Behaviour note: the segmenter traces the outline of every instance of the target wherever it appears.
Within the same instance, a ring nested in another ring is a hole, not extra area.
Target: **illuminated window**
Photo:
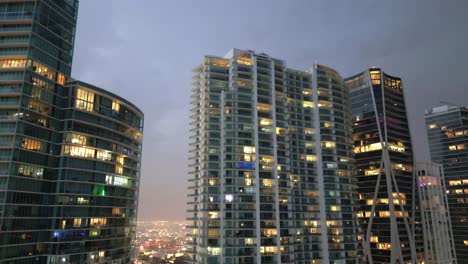
[[[263,235],[269,237],[278,235],[277,234],[277,229],[264,229],[263,231]]]
[[[105,218],[90,218],[90,226],[94,227],[95,226],[103,226],[107,224],[107,219]]]
[[[379,141],[378,143],[373,143],[369,145],[355,147],[354,150],[355,153],[360,153],[374,151],[380,150],[382,149],[382,145]]]
[[[261,124],[259,125],[265,125],[267,126],[272,124],[272,120],[270,119],[265,118],[261,118],[259,123]]]
[[[321,107],[326,107],[328,108],[332,106],[332,103],[328,101],[319,101],[318,106]]]
[[[276,134],[279,135],[285,135],[286,133],[286,129],[278,127],[276,127]]]
[[[112,110],[116,112],[119,112],[120,110],[120,104],[117,102],[113,101],[112,104]]]
[[[456,150],[456,148],[457,150],[456,145],[451,145],[450,147],[449,145],[449,150],[452,151]]]
[[[322,141],[321,144],[322,147],[327,148],[336,148],[336,143],[331,141]]]
[[[128,178],[123,177],[119,176],[114,176],[114,179],[113,184],[117,186],[122,186],[126,187],[129,186],[129,182]]]
[[[28,109],[39,113],[44,115],[48,115],[52,112],[51,111],[52,108],[48,105],[44,103],[34,99],[30,99],[28,103]]]
[[[81,227],[82,219],[80,218],[74,218],[73,223],[73,227],[74,227],[76,228]]]
[[[269,156],[262,156],[260,160],[262,163],[269,164],[273,162],[273,157]]]
[[[244,184],[247,186],[251,186],[253,183],[253,179],[247,178],[249,179],[245,179],[244,182]]]
[[[314,155],[306,155],[306,161],[311,162],[313,162],[317,160],[317,157]]]
[[[208,255],[217,256],[221,254],[221,248],[217,247],[216,248],[210,247],[207,248],[208,254]]]
[[[331,128],[332,127],[332,123],[330,122],[323,122],[323,127],[326,128]]]
[[[117,155],[116,158],[116,162],[122,165],[124,165],[124,162],[125,156],[121,155]]]
[[[89,232],[89,236],[91,237],[95,237],[99,236],[101,232],[100,233],[100,229],[91,229]]]
[[[377,243],[377,249],[382,250],[390,250],[391,248],[391,244],[389,243]]]
[[[94,102],[95,94],[92,92],[84,89],[78,88],[76,91],[77,95],[76,96],[76,101],[75,106],[76,108],[88,111],[93,111],[94,107]]]
[[[61,84],[59,85],[64,85],[66,80],[65,76],[63,74],[59,73],[58,74],[57,79],[57,83]]]
[[[96,153],[96,158],[104,161],[111,161],[112,159],[112,153],[110,151],[104,150],[97,150]]]
[[[262,181],[262,185],[266,187],[271,187],[275,186],[275,183],[273,179],[263,179]]]
[[[243,148],[243,152],[247,154],[254,154],[255,152],[255,147],[248,146],[244,146]]]
[[[34,178],[43,179],[44,169],[45,168],[37,166],[25,165],[22,164],[18,166],[18,174],[22,176],[30,176]]]
[[[217,180],[212,178],[208,180],[208,184],[211,186],[215,186],[217,181],[215,181]]]
[[[313,132],[313,129],[307,128],[304,129],[304,134],[309,135],[313,134],[314,130]]]
[[[208,237],[218,237],[219,235],[219,229],[208,229]]]
[[[390,212],[388,211],[382,211],[378,212],[380,217],[390,217]]]
[[[242,57],[238,57],[240,58],[237,58],[237,62],[238,64],[249,65],[253,65],[253,60],[249,58]]]
[[[211,219],[215,219],[219,217],[218,214],[218,212],[216,212],[212,211],[208,213],[209,218]]]
[[[276,254],[277,252],[277,247],[275,246],[264,246],[260,247],[260,250],[261,254]]]
[[[391,151],[400,152],[405,152],[405,150],[404,145],[400,142],[396,143],[398,144],[393,144],[389,143],[388,145],[388,149]]]
[[[41,141],[29,138],[23,138],[22,144],[22,148],[30,150],[39,151],[42,149],[43,145],[43,144]]]
[[[260,111],[271,111],[271,105],[259,103],[258,105],[257,103],[257,109]]]
[[[112,215],[121,215],[121,209],[119,208],[113,208],[112,211]]]
[[[120,165],[116,165],[115,168],[115,173],[119,174],[123,174],[123,166]]]
[[[377,243],[379,242],[379,240],[378,236],[371,236],[370,238],[370,242]]]
[[[453,181],[449,181],[449,185],[452,186],[458,185],[462,185],[462,181],[460,180],[451,180]]]
[[[67,134],[67,141],[73,143],[73,144],[86,145],[87,143],[87,137],[79,134]]]
[[[226,194],[225,197],[226,202],[230,203],[233,202],[234,198],[234,195],[230,194]]]
[[[463,242],[465,246],[468,246],[468,240],[464,240]]]
[[[380,85],[381,83],[380,71],[370,71],[370,74],[372,85]]]
[[[429,127],[430,129],[434,129],[438,126],[435,124],[430,124]]]
[[[55,71],[51,68],[47,66],[36,61],[28,61],[28,63],[30,63],[34,72],[45,77],[50,80],[55,81]]]
[[[80,204],[89,204],[89,199],[87,199],[83,197],[77,197],[77,203]]]
[[[339,226],[339,222],[334,220],[327,220],[326,222],[326,226],[330,228],[331,227],[335,227]]]
[[[330,211],[340,211],[341,210],[340,206],[330,206]]]
[[[7,60],[0,60],[0,69],[15,68],[25,68],[26,64],[26,60],[22,59],[18,60],[19,59],[11,59]]]
[[[314,107],[314,103],[310,101],[303,101],[303,107],[308,108],[312,108]]]
[[[62,155],[66,155],[82,157],[89,158],[94,158],[95,152],[95,150],[91,148],[85,147],[73,146],[66,145],[62,146]]]
[[[369,170],[365,170],[365,176],[369,176],[378,175],[380,171],[380,169],[367,169]]]
[[[245,245],[253,245],[255,243],[255,239],[253,238],[245,238]]]

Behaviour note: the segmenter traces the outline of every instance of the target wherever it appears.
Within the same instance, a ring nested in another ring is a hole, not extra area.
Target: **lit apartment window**
[[[122,165],[124,165],[124,160],[125,156],[121,155],[117,155],[116,158],[116,162]]]
[[[389,243],[377,243],[377,249],[382,250],[390,250],[391,248],[391,244]]]
[[[74,218],[73,223],[73,227],[77,228],[81,227],[82,219],[80,218]]]
[[[110,151],[104,150],[97,150],[96,153],[96,158],[104,161],[111,161],[112,159],[112,153]]]
[[[240,58],[237,58],[237,62],[238,64],[249,65],[253,65],[253,60],[249,58],[242,57],[238,57]]]
[[[380,169],[367,169],[369,170],[365,170],[365,176],[371,176],[378,175],[380,171]]]
[[[117,102],[113,101],[112,104],[112,110],[116,112],[119,112],[120,110],[120,104]]]
[[[74,144],[85,145],[86,145],[87,141],[87,137],[79,134],[67,134],[67,138],[69,141],[67,142],[70,142]]]
[[[113,216],[118,215],[116,216],[121,215],[121,209],[119,208],[113,208],[112,211],[112,215],[115,215]]]
[[[66,145],[62,146],[62,155],[66,155],[82,157],[89,158],[94,158],[95,152],[95,150],[91,148],[85,147],[73,146]]]
[[[262,163],[269,164],[273,162],[273,157],[271,156],[262,156],[260,160]]]
[[[430,129],[434,129],[438,126],[435,124],[430,124],[429,127]]]
[[[275,183],[273,179],[263,179],[262,181],[262,185],[266,187],[271,187],[275,186]]]
[[[468,246],[468,240],[464,240],[463,242],[465,246]]]
[[[319,101],[318,106],[320,107],[324,107],[328,108],[332,106],[332,103],[328,101]]]
[[[335,211],[333,212],[337,211],[340,211],[341,210],[340,206],[330,206],[330,211]]]
[[[259,125],[263,125],[268,126],[272,124],[272,120],[270,119],[265,118],[261,118],[259,123],[261,124]]]
[[[255,147],[248,146],[244,146],[243,148],[243,152],[246,154],[254,154],[255,152]]]
[[[211,219],[215,219],[219,217],[218,214],[218,212],[216,212],[212,211],[208,213],[209,218]]]
[[[115,173],[119,174],[123,174],[123,166],[120,165],[116,165],[115,168]]]
[[[449,185],[451,186],[462,185],[462,181],[460,180],[451,180],[453,181],[449,181]]]
[[[94,107],[94,102],[95,94],[92,92],[81,88],[77,88],[76,93],[77,93],[76,98],[75,106],[76,108],[88,111],[93,111]]]
[[[219,235],[219,229],[209,229],[208,232],[208,237],[214,238],[212,237],[218,237]]]
[[[25,165],[22,164],[18,166],[18,175],[25,176],[30,176],[34,178],[43,179],[44,169],[45,168],[37,166]]]
[[[1,69],[16,68],[25,68],[26,64],[26,60],[22,59],[9,59],[7,60],[0,60],[0,67]]]
[[[32,70],[36,73],[45,77],[53,81],[55,81],[55,71],[51,68],[47,66],[36,61],[29,61],[29,63],[32,63]]]
[[[63,74],[59,73],[58,74],[57,79],[57,83],[61,84],[59,85],[64,85],[66,80],[65,76]]]
[[[212,178],[208,180],[209,187],[210,186],[215,186],[217,182],[216,179]]]
[[[221,248],[217,247],[209,247],[207,248],[208,252],[208,255],[216,256],[220,255],[221,251]]]
[[[379,242],[379,237],[377,236],[371,236],[370,238],[370,242],[377,243]]]
[[[321,146],[325,148],[336,148],[336,143],[331,141],[323,141],[322,143],[321,141]]]
[[[317,160],[317,157],[314,155],[306,155],[306,161],[311,162],[313,162]]]
[[[380,150],[382,149],[382,145],[379,141],[378,143],[373,143],[369,145],[355,147],[354,150],[355,153],[360,153],[373,151]]]
[[[253,238],[245,238],[245,245],[253,245],[255,243],[255,239]]]
[[[105,218],[90,218],[90,223],[89,221],[90,226],[94,227],[97,226],[105,226],[107,223],[107,219]]]
[[[30,150],[39,151],[42,149],[43,144],[41,141],[29,138],[24,138],[23,137],[22,148]]]
[[[89,199],[87,199],[83,197],[78,197],[77,199],[77,203],[82,205],[86,204],[89,204]]]
[[[314,103],[310,101],[303,101],[303,107],[308,108],[312,108],[314,107]]]
[[[260,247],[260,250],[261,254],[276,254],[277,252],[277,247],[275,246],[264,246]]]
[[[92,237],[98,237],[100,234],[100,229],[91,229],[89,232],[89,236]]]
[[[260,111],[271,111],[271,105],[259,103],[258,105],[257,103],[257,109]]]

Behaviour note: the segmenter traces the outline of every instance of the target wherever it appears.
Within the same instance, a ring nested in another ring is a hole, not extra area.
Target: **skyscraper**
[[[354,134],[354,148],[356,164],[360,209],[358,215],[362,224],[363,240],[363,249],[369,262],[371,257],[374,263],[405,263],[416,257],[416,248],[412,238],[412,218],[414,182],[413,171],[413,155],[402,84],[401,79],[386,74],[378,68],[373,68],[344,80],[351,91],[352,111]]]
[[[442,166],[437,164],[425,162],[416,162],[414,171],[418,184],[417,188],[418,192],[419,211],[415,214],[421,213],[421,223],[423,229],[425,256],[424,263],[433,264],[452,264],[456,263],[455,251],[451,224],[449,215],[448,204],[446,189]]]
[[[339,74],[330,68],[316,65],[308,72],[287,68],[285,62],[262,53],[258,54],[252,51],[233,49],[224,57],[206,56],[200,65],[194,69],[192,96],[191,123],[189,208],[193,263],[330,263],[356,263],[358,258],[357,227],[354,210],[355,183],[353,179],[352,151],[349,94]]]
[[[456,253],[458,262],[468,259],[468,232],[467,228],[468,220],[468,124],[468,109],[464,107],[451,106],[445,105],[427,110],[425,118],[429,143],[431,158],[432,161],[443,165],[445,180],[447,187],[447,193]]]
[[[32,0],[28,1],[0,1],[0,263],[86,263],[101,262],[128,263],[132,256],[132,242],[134,238],[140,162],[143,113],[138,108],[126,100],[104,90],[70,78],[77,15],[78,1],[70,0]]]

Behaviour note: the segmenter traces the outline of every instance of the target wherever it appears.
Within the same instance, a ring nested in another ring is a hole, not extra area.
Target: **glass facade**
[[[346,84],[351,91],[354,148],[360,205],[357,214],[360,220],[363,234],[363,249],[369,262],[371,257],[374,263],[412,262],[412,258],[421,258],[423,253],[415,251],[421,248],[421,238],[412,243],[412,231],[419,227],[413,225],[412,209],[415,208],[413,196],[415,181],[413,175],[413,154],[401,79],[387,75],[378,68],[373,68],[364,72],[346,79]]]
[[[353,198],[355,187],[353,179],[351,129],[349,96],[342,79],[334,70],[318,65],[308,72],[294,70],[286,67],[285,62],[263,54],[234,49],[224,57],[207,56],[199,66],[194,69],[191,109],[190,178],[189,199],[192,245],[192,263],[327,263],[331,261],[338,263],[357,263],[358,249]]]
[[[110,261],[128,263],[133,256],[132,247],[135,225],[141,150],[142,125],[143,115],[140,110],[125,100],[101,89],[78,81],[69,81],[71,71],[78,2],[71,0],[38,0],[34,1],[0,1],[0,219],[0,263],[88,263]]]
[[[468,122],[468,109],[464,107],[446,106],[440,106],[427,111],[425,118],[431,157],[432,161],[443,165],[447,193],[457,259],[461,263],[468,258],[468,232],[467,228],[468,218]]]

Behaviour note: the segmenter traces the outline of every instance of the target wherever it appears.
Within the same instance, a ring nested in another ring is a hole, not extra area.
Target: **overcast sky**
[[[386,73],[403,78],[417,160],[429,158],[424,123],[424,109],[439,104],[440,100],[468,106],[468,0],[434,1],[424,0],[380,1],[293,1],[275,0],[271,1],[169,0],[81,0],[80,4],[74,57],[73,76],[101,87],[128,99],[145,112],[144,139],[139,213],[140,219],[184,220],[186,203],[189,102],[192,68],[199,64],[204,55],[223,55],[231,48],[251,49],[285,60],[289,67],[306,70],[315,61],[336,69],[345,77],[358,73],[370,66],[382,67]]]

